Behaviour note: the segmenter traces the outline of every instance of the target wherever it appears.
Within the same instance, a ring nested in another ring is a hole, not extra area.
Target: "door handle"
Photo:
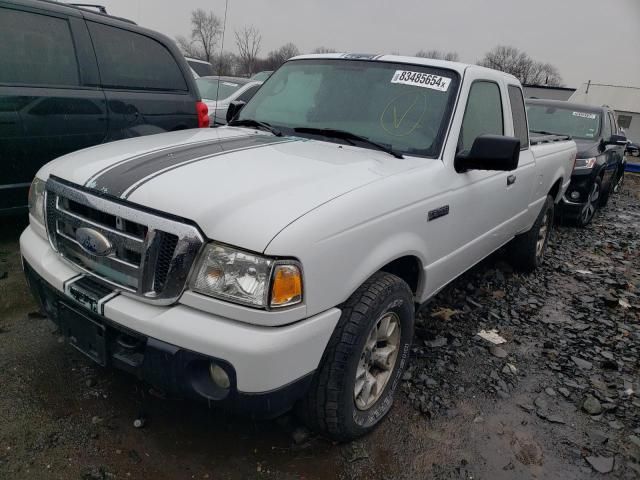
[[[509,175],[507,178],[507,186],[509,186],[515,183],[516,179],[516,176],[514,175]]]

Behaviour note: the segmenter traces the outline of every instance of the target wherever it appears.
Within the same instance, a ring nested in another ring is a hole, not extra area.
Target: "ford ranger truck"
[[[512,75],[472,65],[401,56],[332,54],[294,57],[274,73],[247,104],[232,103],[227,127],[183,131],[119,141],[68,154],[41,168],[30,190],[30,223],[19,240],[29,286],[45,311],[72,345],[99,364],[123,369],[170,393],[194,397],[256,417],[274,417],[294,407],[310,427],[336,440],[349,440],[372,430],[391,408],[394,394],[410,356],[416,309],[463,272],[511,241],[514,262],[525,271],[536,268],[543,260],[556,206],[568,186],[576,153],[576,143],[562,136],[530,140],[521,86]]]

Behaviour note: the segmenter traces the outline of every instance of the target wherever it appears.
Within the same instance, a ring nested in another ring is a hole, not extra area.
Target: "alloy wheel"
[[[583,224],[587,224],[591,220],[594,215],[597,208],[598,203],[600,196],[600,188],[598,182],[594,183],[590,193],[587,201],[581,213],[582,219]]]
[[[538,231],[538,238],[536,244],[536,257],[539,261],[543,257],[546,246],[550,232],[550,217],[548,209],[544,215]]]
[[[394,369],[398,354],[401,336],[400,318],[395,312],[385,312],[373,325],[360,356],[356,372],[354,391],[354,398],[356,406],[359,410],[366,410],[376,403],[384,391]]]

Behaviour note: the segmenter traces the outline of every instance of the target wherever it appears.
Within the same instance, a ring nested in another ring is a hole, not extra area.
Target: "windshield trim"
[[[439,129],[436,137],[439,141],[433,155],[422,155],[410,151],[396,150],[406,157],[437,159],[442,160],[444,149],[448,138],[459,96],[462,82],[461,74],[454,69],[419,63],[369,59],[341,58],[301,58],[287,61],[272,73],[265,83],[271,80],[281,68],[291,64],[301,62],[310,64],[317,63],[350,62],[361,62],[394,66],[400,69],[407,69],[407,67],[416,67],[429,70],[439,75],[445,75],[451,78],[451,93],[445,107]],[[270,122],[271,126],[290,136],[294,136],[317,139],[317,135],[309,135],[302,133],[295,133],[294,128]],[[323,138],[322,141],[338,144],[345,144],[344,140],[336,138]],[[375,147],[364,144],[357,147],[378,151]],[[247,106],[256,98],[258,91],[255,96],[248,101]]]

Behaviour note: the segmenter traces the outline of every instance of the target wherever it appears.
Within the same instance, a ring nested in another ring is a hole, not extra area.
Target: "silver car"
[[[245,78],[237,77],[228,77],[208,76],[196,79],[197,84],[203,101],[208,107],[211,126],[215,126],[226,124],[226,114],[229,104],[233,101],[238,100],[246,102],[254,95],[263,82]]]

